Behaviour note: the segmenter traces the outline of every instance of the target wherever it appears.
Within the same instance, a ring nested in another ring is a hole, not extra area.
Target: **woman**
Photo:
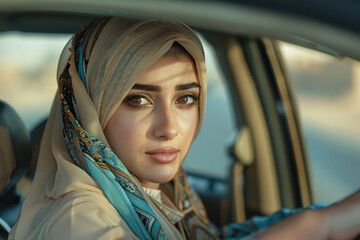
[[[180,166],[201,126],[204,114],[206,89],[206,73],[203,49],[197,36],[186,25],[164,21],[140,21],[117,18],[99,18],[74,36],[69,52],[69,46],[65,47],[58,69],[59,89],[44,134],[35,177],[30,192],[26,198],[17,224],[12,230],[9,239],[208,239],[218,239],[217,231],[211,227],[200,199],[188,184],[186,177]],[[259,239],[274,236],[287,230],[306,224],[309,214],[300,214],[282,223],[258,235]],[[232,225],[229,238],[250,233],[246,238],[251,238],[256,232],[246,232],[245,225]],[[359,233],[354,231],[352,237]]]

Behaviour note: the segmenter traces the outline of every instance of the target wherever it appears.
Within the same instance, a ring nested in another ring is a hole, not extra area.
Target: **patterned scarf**
[[[136,236],[140,239],[166,239],[163,229],[155,214],[137,186],[133,178],[121,161],[112,151],[112,150],[84,129],[81,124],[75,99],[72,84],[71,74],[69,72],[71,65],[70,61],[59,79],[59,86],[62,110],[63,122],[63,132],[66,146],[74,162],[96,180],[102,189],[109,201],[115,208]],[[175,204],[178,208],[185,216],[181,222],[181,226],[187,238],[206,239],[215,239],[209,224],[204,207],[203,207],[200,199],[188,184],[185,173],[180,169],[174,180]],[[72,54],[75,61],[78,74],[84,84],[85,88],[89,91],[86,82],[86,74],[87,64],[94,46],[103,28],[109,20],[109,18],[101,18],[96,20],[87,27],[78,33],[73,39],[72,50]]]

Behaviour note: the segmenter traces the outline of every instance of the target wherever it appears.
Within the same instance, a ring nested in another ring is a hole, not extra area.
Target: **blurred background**
[[[331,202],[339,200],[359,188],[360,146],[360,63],[347,58],[338,58],[312,50],[285,43],[279,42],[280,47],[293,88],[299,112],[311,169],[311,177],[316,202]],[[0,34],[0,98],[12,105],[20,114],[29,130],[33,129],[37,124],[48,116],[56,90],[56,74],[58,59],[64,46],[71,36],[67,35],[56,35],[32,34],[8,32]],[[205,41],[208,70],[208,102],[205,120],[202,130],[192,147],[183,165],[186,170],[225,179],[228,175],[228,169],[231,163],[227,153],[227,147],[234,138],[234,126],[231,105],[227,88],[224,84],[224,79],[212,49]]]

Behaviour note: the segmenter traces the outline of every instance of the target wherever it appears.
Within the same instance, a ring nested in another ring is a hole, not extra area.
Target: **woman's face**
[[[167,53],[151,66],[138,80],[119,107],[108,123],[104,131],[107,139],[111,147],[130,172],[136,176],[144,187],[158,188],[160,183],[168,182],[175,176],[189,149],[194,137],[198,123],[198,101],[200,92],[198,79],[192,62],[187,56],[177,56]]]

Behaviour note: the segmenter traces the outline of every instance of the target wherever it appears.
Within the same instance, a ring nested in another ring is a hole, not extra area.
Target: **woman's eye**
[[[197,101],[197,97],[192,95],[184,95],[182,96],[181,96],[176,100],[176,104],[183,105],[192,105],[196,103]]]
[[[147,98],[141,95],[131,95],[126,98],[126,102],[130,105],[135,106],[143,106],[150,105],[151,103]]]

